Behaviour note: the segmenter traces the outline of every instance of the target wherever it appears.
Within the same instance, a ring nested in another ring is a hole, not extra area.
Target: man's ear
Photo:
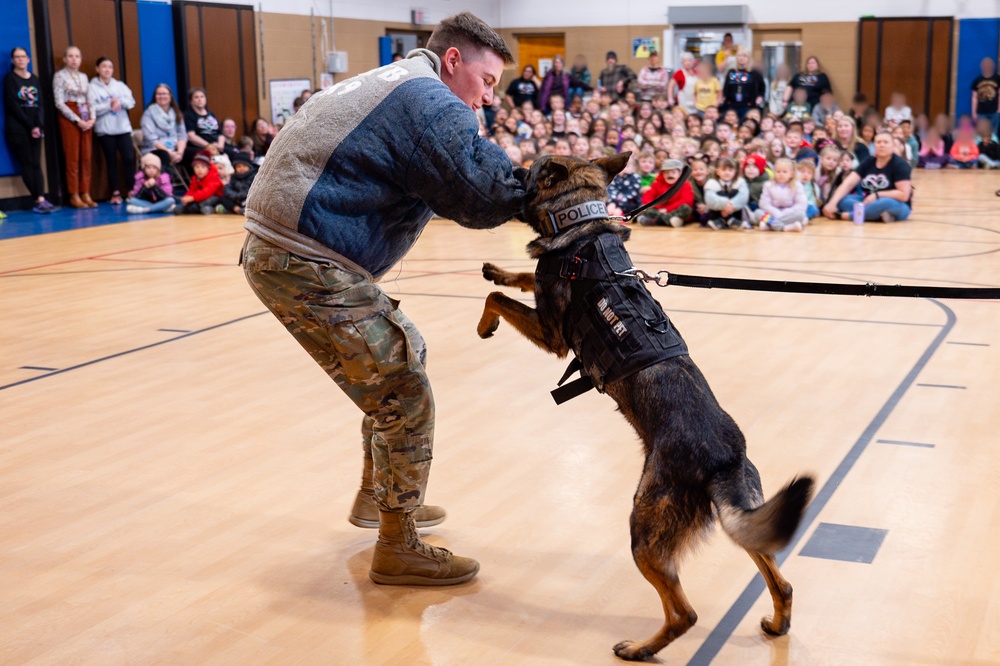
[[[450,47],[441,58],[442,69],[450,75],[454,75],[456,66],[461,60],[461,53],[456,47]]]
[[[607,183],[609,185],[616,175],[623,170],[628,163],[632,153],[630,151],[618,154],[614,156],[593,159],[591,163],[605,171]]]
[[[543,189],[548,189],[560,182],[567,180],[569,176],[569,170],[567,166],[559,162],[548,160],[544,167],[538,175],[537,181]]]

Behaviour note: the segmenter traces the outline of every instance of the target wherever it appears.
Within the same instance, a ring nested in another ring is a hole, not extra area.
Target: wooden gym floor
[[[345,521],[360,473],[359,414],[249,291],[236,261],[243,238],[240,219],[218,216],[155,219],[0,241],[0,664],[614,664],[613,643],[650,636],[663,622],[658,598],[631,563],[627,519],[642,460],[636,438],[607,397],[592,392],[557,408],[549,395],[565,364],[542,353],[505,325],[487,342],[474,335],[483,299],[494,287],[478,277],[484,259],[512,269],[531,267],[523,251],[530,233],[516,222],[485,233],[434,220],[408,259],[383,282],[428,339],[438,409],[436,455],[428,499],[449,509],[447,522],[426,532],[430,541],[482,561],[479,579],[458,588],[376,587],[366,576],[375,535]],[[751,561],[717,530],[684,564],[680,577],[700,618],[697,626],[658,655],[663,664],[1000,664],[1000,389],[1000,303],[656,289],[723,405],[743,428],[768,496],[795,473],[813,472],[821,489],[781,569],[796,589],[791,634],[768,640],[757,625],[770,606]],[[994,173],[918,173],[917,212],[909,223],[890,225],[820,221],[800,235],[635,228],[629,248],[638,266],[688,273],[778,279],[1000,286],[1000,181]]]

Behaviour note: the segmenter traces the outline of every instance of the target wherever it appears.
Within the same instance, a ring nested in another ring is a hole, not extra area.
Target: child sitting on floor
[[[950,157],[945,149],[945,142],[935,127],[929,127],[924,138],[923,145],[919,153],[918,167],[929,169],[939,169],[947,165],[950,161]]]
[[[815,178],[815,182],[819,189],[819,201],[826,202],[842,180],[840,164],[841,150],[834,145],[823,148],[820,153],[820,159],[819,170]]]
[[[799,183],[803,189],[805,194],[807,203],[806,216],[804,224],[808,224],[808,221],[819,215],[821,201],[815,180],[816,172],[816,164],[811,160],[801,160],[796,162],[796,170]]]
[[[980,167],[988,169],[995,169],[1000,168],[1000,144],[993,134],[992,125],[990,118],[980,116],[977,121],[977,135]]]
[[[952,162],[952,166],[963,169],[973,169],[977,167],[979,162],[979,149],[975,141],[975,136],[972,128],[966,126],[957,130],[955,134],[955,140],[951,148],[950,155]]]
[[[646,152],[640,154],[637,159],[635,171],[638,173],[641,183],[642,193],[651,186],[657,175],[657,171],[656,167],[657,163],[656,156],[652,153]]]
[[[240,152],[233,155],[234,165],[234,172],[229,182],[224,185],[221,206],[222,210],[216,212],[223,212],[227,211],[236,214],[242,214],[249,191],[255,176],[256,170],[249,155]]]
[[[608,201],[607,208],[609,215],[620,216],[640,206],[642,199],[641,189],[642,177],[636,169],[638,159],[634,152],[625,168],[614,178],[607,188]]]
[[[675,228],[680,227],[692,217],[694,202],[694,194],[690,183],[686,180],[674,196],[645,211],[639,216],[638,221],[642,226],[668,225]],[[653,201],[672,187],[680,178],[684,164],[680,160],[668,159],[663,163],[663,168],[654,181],[651,187],[643,194],[642,203],[647,204]]]
[[[708,221],[708,209],[705,203],[704,194],[704,189],[709,179],[709,168],[708,163],[703,156],[697,156],[688,161],[691,171],[689,179],[693,192],[695,201],[692,219],[702,224]]]
[[[148,153],[141,158],[141,170],[135,174],[135,185],[127,202],[126,211],[130,214],[168,213],[173,211],[176,205],[173,195],[173,190],[169,175],[161,172],[161,159],[153,153]]]
[[[705,186],[705,199],[709,214],[707,225],[714,230],[745,228],[751,228],[749,221],[744,219],[744,212],[749,202],[749,188],[745,180],[739,176],[737,164],[733,158],[722,157],[717,164],[715,178],[710,179]]]
[[[806,194],[795,178],[795,163],[787,158],[781,158],[776,161],[774,168],[774,179],[765,184],[756,216],[761,230],[785,231],[800,231],[805,227],[807,205]]]
[[[179,215],[188,214],[199,214],[208,215],[215,213],[215,206],[221,202],[221,196],[223,192],[223,185],[218,175],[217,168],[211,161],[209,155],[203,152],[198,152],[192,160],[193,175],[190,185],[186,194],[176,201],[179,205],[175,212]]]
[[[766,160],[760,155],[756,154],[752,154],[747,156],[743,163],[743,175],[748,184],[749,192],[749,207],[750,211],[755,211],[759,206],[759,201],[764,185],[768,181],[768,176],[766,172]]]

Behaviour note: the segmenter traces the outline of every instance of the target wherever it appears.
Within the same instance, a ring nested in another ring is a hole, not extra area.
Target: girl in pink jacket
[[[801,231],[807,222],[807,199],[805,191],[795,176],[795,166],[791,159],[779,157],[774,166],[774,179],[765,183],[756,213],[760,230],[787,231]]]

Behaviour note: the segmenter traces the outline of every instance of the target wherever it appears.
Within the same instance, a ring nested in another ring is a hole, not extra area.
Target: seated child
[[[760,197],[764,186],[768,179],[766,161],[761,155],[755,154],[751,154],[743,161],[743,175],[748,184],[749,190],[749,207],[750,211],[754,211],[758,209]]]
[[[607,188],[608,201],[607,208],[609,214],[615,216],[622,215],[640,206],[642,202],[642,175],[637,170],[637,164],[642,158],[633,153],[625,168],[614,178]]]
[[[692,219],[703,224],[708,221],[708,209],[705,203],[704,196],[704,188],[708,181],[709,177],[709,170],[708,163],[705,158],[697,156],[688,161],[692,172],[689,179],[693,191],[695,203]]]
[[[825,203],[842,180],[842,174],[840,166],[841,151],[837,146],[833,145],[821,149],[819,170],[814,181],[819,189],[819,200]]]
[[[970,127],[962,127],[955,132],[955,139],[950,152],[953,167],[965,169],[972,169],[978,167],[979,157],[979,149],[975,141],[974,133]]]
[[[885,109],[884,118],[885,123],[891,126],[898,125],[901,121],[906,120],[912,121],[912,110],[906,104],[906,98],[904,94],[895,91],[891,96],[891,101],[890,106]]]
[[[987,117],[979,117],[977,121],[977,137],[979,153],[979,160],[981,168],[994,169],[1000,168],[1000,144],[993,135],[991,119]]]
[[[840,109],[834,99],[833,93],[828,89],[824,89],[820,92],[819,103],[813,108],[811,113],[817,126],[824,126],[827,118]]]
[[[638,222],[643,226],[666,225],[676,228],[680,227],[691,218],[695,201],[694,194],[690,182],[685,181],[679,190],[674,196],[642,213],[638,218]],[[678,181],[683,170],[683,163],[679,160],[669,159],[664,162],[663,167],[650,188],[643,194],[642,203],[646,204],[651,202],[663,194]]]
[[[911,168],[916,167],[919,160],[920,144],[917,138],[912,131],[912,122],[908,120],[902,120],[899,125],[903,133],[905,142],[909,149],[910,159],[910,164]]]
[[[641,181],[642,194],[651,186],[657,175],[657,168],[656,170],[657,161],[655,155],[651,153],[646,152],[639,155],[636,161],[636,171]]]
[[[774,169],[774,179],[765,184],[756,216],[761,230],[787,231],[801,231],[807,222],[806,216],[807,206],[806,194],[795,178],[795,166],[793,161],[787,158],[782,158],[776,161]]]
[[[250,156],[251,160],[254,164],[260,166],[258,165],[262,162],[255,159],[253,139],[248,136],[243,136],[238,143],[239,151]]]
[[[161,172],[161,159],[153,153],[148,153],[141,158],[141,170],[135,174],[135,184],[127,203],[126,211],[130,214],[168,213],[173,211],[176,205],[173,195],[173,190],[169,175]]]
[[[918,167],[929,169],[938,169],[949,164],[950,158],[945,149],[945,143],[942,137],[934,127],[929,127],[924,137],[923,146],[919,152]]]
[[[732,158],[722,157],[717,164],[715,177],[709,180],[705,187],[705,201],[709,212],[707,225],[714,230],[742,228],[752,228],[748,220],[744,220],[744,212],[749,202],[749,188],[745,180],[739,176],[737,164]]]
[[[193,175],[190,185],[186,194],[176,201],[179,205],[175,212],[179,215],[200,213],[204,215],[215,213],[215,206],[221,202],[221,196],[223,192],[223,185],[218,175],[216,166],[212,163],[209,155],[201,151],[193,157],[192,165]]]
[[[234,157],[234,173],[228,183],[224,185],[221,206],[223,210],[236,214],[242,214],[248,194],[256,173],[256,169],[251,161],[250,156],[243,153],[237,153]]]
[[[796,162],[796,170],[799,183],[805,193],[807,204],[805,225],[811,219],[819,216],[821,200],[815,180],[816,172],[816,165],[814,161],[810,160],[800,160]]]
[[[785,119],[796,119],[800,120],[805,116],[811,114],[811,106],[807,103],[808,91],[802,87],[796,87],[793,93],[792,100],[788,106],[784,115]]]
[[[214,144],[210,144],[202,151],[209,154],[212,162],[216,166],[219,177],[224,185],[228,182],[234,171],[229,155],[220,151],[218,147]]]

